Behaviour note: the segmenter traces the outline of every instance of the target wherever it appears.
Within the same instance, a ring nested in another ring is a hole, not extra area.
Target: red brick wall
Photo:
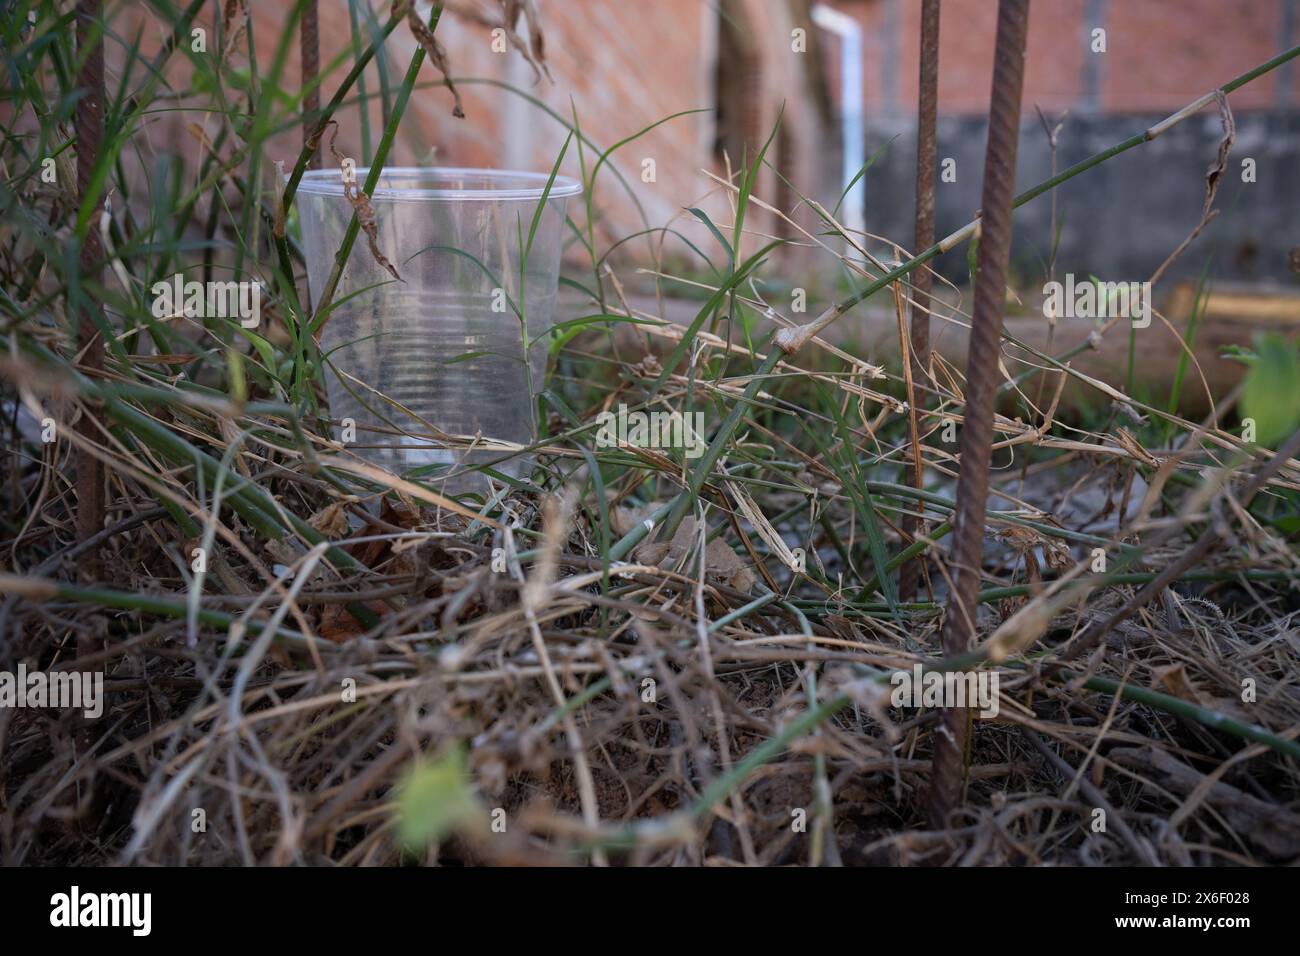
[[[1103,77],[1103,105],[1108,111],[1171,110],[1299,42],[1300,36],[1282,38],[1283,4],[1280,0],[1180,0],[1178,4],[1124,3],[1111,1],[1107,9],[1109,49],[1115,58]],[[1233,109],[1269,108],[1274,105],[1280,73],[1274,72],[1255,81],[1230,96]],[[1292,69],[1292,107],[1300,105],[1300,70]]]
[[[673,114],[698,108],[704,111],[669,120],[613,154],[597,186],[602,244],[646,227],[634,203],[612,172],[622,173],[653,228],[681,217],[675,225],[702,246],[715,245],[708,232],[682,209],[702,205],[723,229],[733,218],[721,195],[703,199],[715,187],[700,170],[722,171],[712,152],[715,132],[713,73],[717,52],[717,3],[708,0],[543,0],[540,4],[552,81],[534,83],[531,68],[514,52],[494,54],[488,28],[446,14],[436,32],[448,50],[453,76],[487,78],[516,85],[569,121],[575,109],[584,135],[605,148]],[[405,118],[390,164],[433,164],[550,170],[567,133],[561,124],[510,91],[484,84],[461,85],[466,119],[452,118],[450,94],[435,83],[439,75],[427,62]],[[822,201],[838,197],[834,158],[839,139],[809,104],[802,57],[791,50],[792,13],[785,0],[740,0],[759,46],[763,66],[761,87],[754,90],[757,119],[764,138],[770,132],[782,99],[790,102],[782,125],[790,135],[791,169],[782,171],[802,190]],[[322,63],[348,42],[349,27],[344,0],[320,0]],[[251,4],[259,49],[270,51],[283,29],[284,9],[269,4]],[[390,73],[396,86],[416,44],[404,25],[389,38]],[[354,108],[340,116],[339,147],[349,155],[360,156],[359,112]],[[577,145],[571,144],[561,171],[576,177],[579,171]],[[775,200],[776,177],[764,172],[757,195]],[[299,67],[295,42],[285,85],[296,86]],[[377,140],[381,121],[377,99],[370,107],[372,139]],[[655,160],[655,183],[642,181],[642,161]],[[756,228],[771,233],[776,225],[760,212],[752,220]],[[326,99],[343,74],[342,69],[323,84]],[[283,158],[291,159],[293,138],[286,137]],[[367,74],[372,95],[377,89],[373,69]],[[686,248],[674,240],[667,247],[683,253]],[[587,152],[588,172],[596,160]]]
[[[513,52],[495,54],[487,28],[447,14],[439,28],[455,75],[513,83],[568,120],[575,107],[585,135],[606,147],[677,111],[704,109],[669,121],[615,153],[608,168],[623,174],[651,226],[675,225],[703,247],[717,248],[707,231],[682,211],[701,204],[725,230],[733,216],[721,195],[702,199],[714,187],[701,170],[721,171],[712,150],[715,136],[714,67],[718,57],[719,0],[539,0],[553,82],[533,83],[530,68]],[[1299,0],[1033,0],[1024,108],[1087,110],[1090,82],[1104,111],[1169,112],[1299,40],[1281,36],[1287,4],[1300,19]],[[839,72],[837,40],[813,30],[806,55],[792,52],[790,30],[799,23],[801,0],[734,0],[757,50],[760,67],[753,91],[754,125],[765,139],[784,100],[783,171],[805,195],[832,203],[839,193],[840,132],[819,108],[810,71],[835,94]],[[550,169],[566,133],[562,125],[511,92],[480,82],[461,85],[467,118],[456,120],[435,68],[426,63],[390,163]],[[829,0],[864,25],[866,110],[871,117],[909,117],[915,110],[920,0]],[[996,0],[942,0],[940,110],[947,114],[983,114],[987,109]],[[608,171],[598,186],[600,246],[645,226],[636,204]],[[1230,98],[1235,110],[1272,107],[1286,100],[1300,106],[1300,66],[1292,66],[1288,91],[1278,90],[1282,71],[1251,84]],[[345,0],[319,0],[323,64],[348,47],[350,32]],[[269,62],[284,29],[286,4],[251,2],[259,61]],[[188,155],[199,148],[183,126],[191,121],[216,128],[212,117],[175,113],[158,118],[159,141]],[[416,44],[404,25],[388,39],[389,75],[397,86]],[[360,160],[359,110],[352,106],[340,112],[339,148]],[[267,159],[293,162],[301,140],[296,127],[271,145]],[[1107,32],[1108,52],[1094,55],[1088,48],[1089,19],[1098,16]],[[764,172],[756,194],[769,202],[785,201],[773,175]],[[758,233],[783,233],[772,217],[756,213],[747,223]],[[293,91],[299,86],[296,36],[283,83]],[[135,35],[133,6],[119,6],[119,35]],[[323,80],[324,99],[330,95],[348,67],[346,63]],[[378,99],[370,104],[372,143],[382,132]],[[641,181],[644,158],[656,162],[656,182]],[[156,48],[157,24],[145,22],[144,46]],[[577,175],[578,151],[571,147],[562,171]],[[371,0],[381,18],[388,14],[387,0]],[[371,95],[379,90],[373,66],[367,73]],[[198,21],[210,25],[211,9],[206,6]]]
[[[1289,40],[1283,34],[1285,0],[1036,0],[1031,4],[1024,98],[1027,111],[1036,104],[1049,113],[1087,107],[1087,69],[1097,68],[1100,82],[1100,108],[1109,112],[1171,111],[1300,41],[1300,22]],[[831,0],[831,4],[858,19],[864,26],[867,47],[866,104],[869,112],[915,112],[918,67],[920,0]],[[996,15],[996,0],[943,0],[941,13],[939,103],[941,112],[952,114],[987,113]],[[1235,109],[1271,108],[1276,105],[1278,73],[1253,82],[1230,99]],[[1107,52],[1092,53],[1089,32],[1097,25],[1106,30]],[[1291,106],[1300,105],[1300,69],[1290,71]],[[884,75],[889,62],[897,62],[897,76]],[[1100,23],[1090,22],[1093,10],[1100,12]]]

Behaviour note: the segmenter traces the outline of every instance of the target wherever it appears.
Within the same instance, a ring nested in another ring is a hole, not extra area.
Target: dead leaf
[[[634,509],[623,506],[612,508],[609,515],[611,530],[621,537],[629,533],[637,526],[643,524],[654,511],[661,505],[657,502],[652,502]]]
[[[364,633],[366,628],[350,613],[345,604],[331,604],[325,606],[321,614],[317,631],[320,637],[334,643],[344,643]],[[376,600],[361,602],[377,616],[381,617],[390,610],[384,602]]]
[[[394,266],[379,250],[377,238],[377,226],[376,215],[368,197],[354,177],[350,180],[345,178],[343,182],[343,195],[353,207],[360,227],[365,232],[372,257],[396,279],[403,281]],[[338,121],[331,120],[307,144],[313,151],[325,129],[332,125],[335,128],[330,140],[329,147],[332,156],[342,169],[345,158],[336,150],[335,143],[338,133]]]
[[[705,551],[705,564],[706,578],[746,593],[752,589],[755,579],[747,564],[740,558],[722,538],[714,538],[707,543]],[[694,518],[688,517],[680,524],[669,545],[667,555],[657,563],[661,565],[675,565],[696,547],[698,539],[698,528]]]
[[[1218,104],[1223,128],[1223,136],[1220,141],[1215,162],[1211,164],[1206,173],[1206,192],[1203,209],[1203,216],[1208,216],[1227,166],[1227,161],[1235,141],[1235,121],[1225,95],[1221,90],[1216,90],[1216,100]]]
[[[669,554],[669,544],[650,541],[638,545],[633,552],[633,556],[638,563],[645,565],[660,565]]]
[[[1164,687],[1172,695],[1181,699],[1201,705],[1204,703],[1192,684],[1186,672],[1185,665],[1180,663],[1154,668],[1152,672],[1152,688]]]
[[[297,548],[287,542],[275,539],[268,539],[264,547],[265,551],[269,554],[276,563],[289,567],[301,560],[302,554]]]
[[[223,15],[223,35],[227,38],[222,48],[221,58],[223,66],[231,51],[239,49],[248,21],[248,12],[246,0],[225,0]]]
[[[392,525],[409,531],[416,527],[420,521],[419,511],[403,510],[396,508],[388,498],[383,498],[379,519],[369,521],[355,537],[366,538],[392,533]],[[344,549],[361,563],[372,569],[377,569],[389,562],[393,555],[391,542],[384,540],[344,543]]]
[[[830,614],[823,619],[823,623],[832,635],[840,639],[855,642],[861,642],[862,638],[856,624],[850,619],[840,615]]]
[[[342,502],[336,502],[329,505],[312,515],[308,520],[309,525],[324,536],[333,539],[340,538],[348,532],[349,526],[345,510]]]
[[[442,75],[443,82],[454,98],[453,115],[458,118],[465,118],[460,96],[458,91],[450,78],[450,69],[445,49],[417,12],[414,4],[410,4],[406,10],[407,21],[413,34],[425,51],[427,56]],[[392,11],[394,16],[398,15],[402,4],[401,0],[394,0]]]
[[[759,536],[767,543],[773,554],[789,569],[794,570],[802,567],[801,560],[797,560],[795,554],[768,520],[757,503],[738,482],[727,482],[725,486],[739,509]]]
[[[1205,178],[1206,191],[1201,218],[1188,236],[1170,254],[1156,270],[1149,281],[1149,287],[1154,288],[1174,261],[1178,259],[1208,224],[1217,217],[1219,210],[1211,209],[1226,170],[1227,160],[1235,141],[1235,121],[1226,97],[1222,90],[1216,90],[1215,95],[1224,132],[1219,144],[1216,160],[1208,167]]]

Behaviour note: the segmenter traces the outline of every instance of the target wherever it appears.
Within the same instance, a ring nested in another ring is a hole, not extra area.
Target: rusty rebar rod
[[[76,9],[76,46],[81,65],[78,75],[78,86],[84,91],[75,108],[77,171],[77,197],[83,205],[90,190],[103,136],[104,55],[100,0],[79,0]],[[104,345],[93,316],[84,284],[97,278],[102,257],[100,222],[103,201],[101,190],[85,224],[79,255],[83,303],[78,313],[77,341],[82,366],[93,375],[103,367]],[[105,506],[104,471],[102,463],[85,446],[77,449],[75,457],[77,505],[76,528],[79,540],[86,541],[102,530]],[[98,442],[97,429],[92,417],[95,405],[90,399],[84,399],[85,410],[76,430],[88,442]],[[97,551],[91,550],[83,564],[93,574],[98,564]]]
[[[917,129],[917,146],[914,250],[928,249],[934,242],[934,214],[940,0],[923,0],[921,18]],[[930,318],[928,312],[933,275],[927,267],[915,272],[911,285],[910,351],[913,376],[924,381],[928,373],[930,345]],[[919,557],[902,565],[900,573],[900,600],[908,603],[915,599],[924,557]],[[903,534],[910,539],[925,529],[923,520],[905,515],[902,525]],[[923,467],[909,465],[907,482],[918,488],[924,487]]]
[[[982,189],[982,230],[979,239],[971,331],[967,359],[964,422],[959,444],[960,468],[956,494],[951,553],[952,583],[944,621],[943,646],[946,655],[968,651],[973,637],[982,558],[1000,338],[1012,228],[1012,213],[1027,30],[1029,0],[999,0],[988,134]],[[933,825],[944,827],[949,811],[963,799],[970,732],[970,711],[965,708],[948,708],[935,738],[930,811]]]
[[[308,0],[304,8],[300,28],[300,48],[303,130],[304,149],[308,148],[317,129],[320,104],[319,67],[319,25],[317,0]],[[309,168],[320,168],[320,146],[318,138],[308,163]],[[361,109],[367,108],[363,101]]]

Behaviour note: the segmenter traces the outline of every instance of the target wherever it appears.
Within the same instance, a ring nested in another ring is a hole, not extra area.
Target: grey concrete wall
[[[1158,138],[1117,156],[1057,188],[1057,208],[1063,225],[1056,272],[1092,273],[1109,280],[1145,280],[1198,222],[1204,198],[1204,174],[1215,157],[1222,130],[1217,111],[1197,115]],[[1197,276],[1213,249],[1212,275],[1220,279],[1296,281],[1287,270],[1287,251],[1300,244],[1300,114],[1255,112],[1236,115],[1237,138],[1216,203],[1221,213],[1170,271],[1170,277]],[[901,134],[866,175],[866,220],[868,230],[910,246],[913,229],[915,141],[914,121],[870,122],[865,155],[869,155],[893,135]],[[986,134],[984,119],[949,117],[938,121],[938,157],[956,159],[956,183],[936,183],[936,233],[941,237],[969,222],[979,205]],[[1156,115],[1081,115],[1068,117],[1058,139],[1057,169],[1063,169],[1127,138],[1164,118]],[[1041,281],[1051,245],[1051,194],[1045,194],[1016,210],[1012,273],[1023,281]],[[1017,193],[1049,178],[1052,157],[1045,132],[1035,117],[1022,123],[1017,174]],[[958,282],[967,276],[964,246],[939,260],[938,271]],[[1242,159],[1255,159],[1255,183],[1242,182]]]

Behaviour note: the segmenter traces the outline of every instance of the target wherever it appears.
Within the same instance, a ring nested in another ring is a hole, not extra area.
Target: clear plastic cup
[[[378,248],[402,276],[399,282],[374,258],[364,231],[359,233],[334,291],[320,341],[331,417],[340,436],[356,454],[389,470],[424,480],[453,493],[487,488],[480,465],[517,478],[531,472],[532,460],[507,448],[536,441],[536,406],[546,365],[548,333],[552,326],[567,198],[582,192],[580,183],[558,175],[547,192],[548,174],[460,168],[393,168],[383,170],[370,201],[375,214]],[[296,193],[313,304],[322,298],[353,213],[339,169],[306,172]],[[477,439],[477,444],[448,447],[447,436]],[[528,237],[544,193],[546,198],[530,246]],[[363,185],[369,170],[357,168],[356,182]]]

